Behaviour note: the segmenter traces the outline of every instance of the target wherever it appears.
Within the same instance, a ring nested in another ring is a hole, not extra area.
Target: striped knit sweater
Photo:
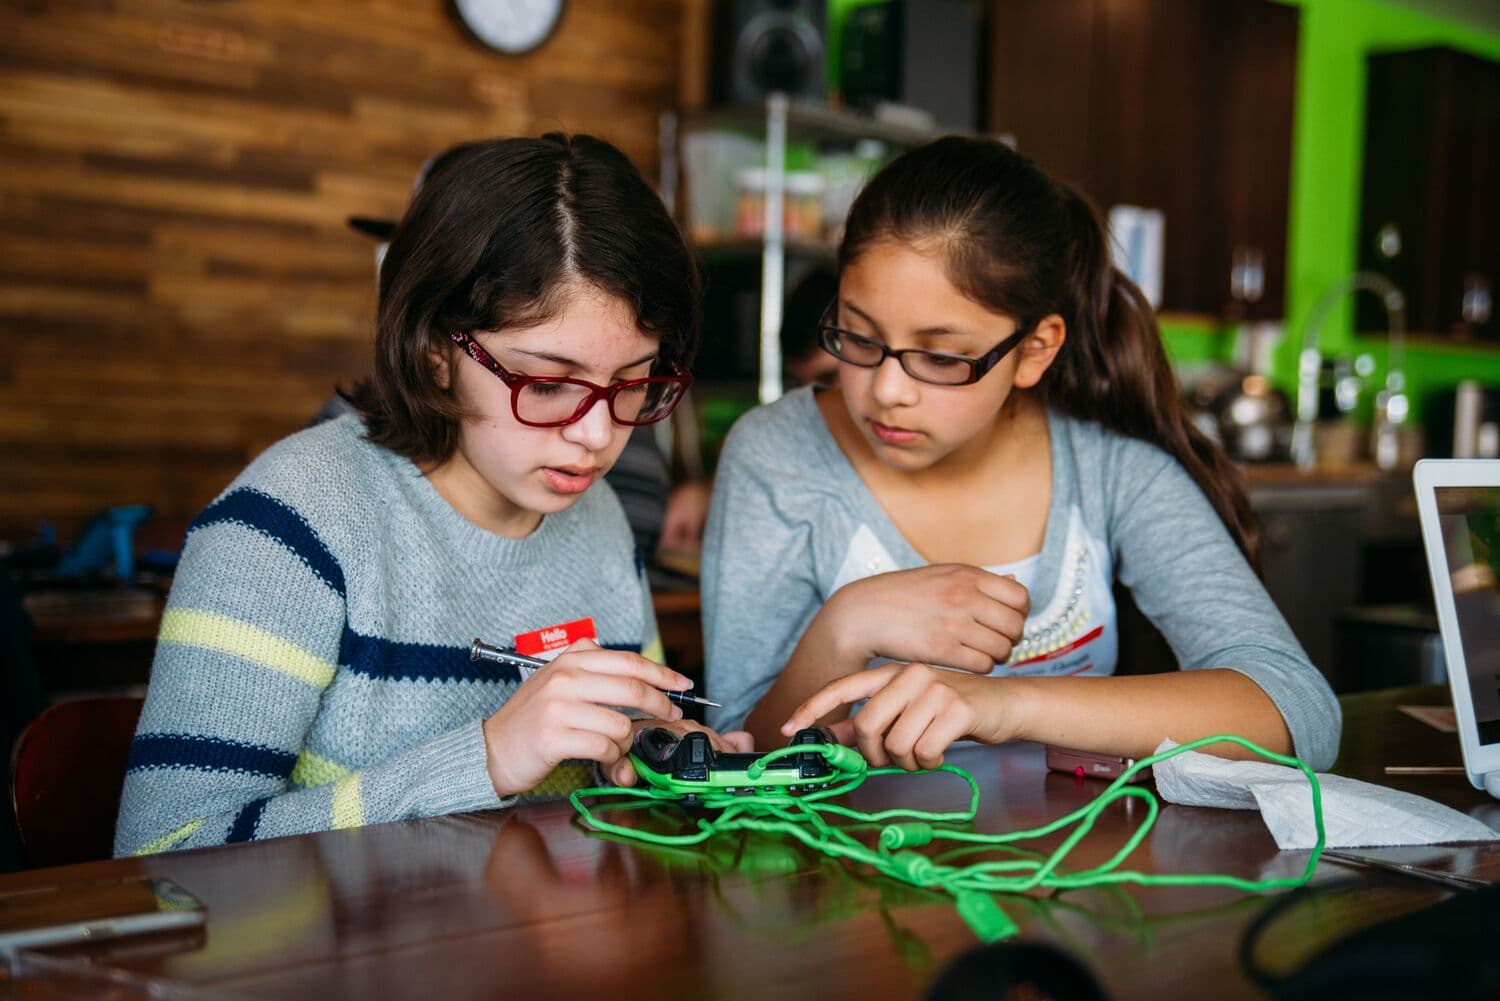
[[[508,539],[480,529],[459,515],[409,461],[366,441],[358,418],[346,416],[286,438],[259,457],[191,524],[162,625],[145,706],[131,752],[115,842],[116,855],[140,854],[504,806],[489,778],[481,722],[509,698],[520,680],[513,668],[468,660],[467,645],[474,636],[509,647],[515,635],[591,616],[601,645],[661,658],[650,597],[623,512],[608,486],[597,485],[523,539]],[[578,771],[564,768],[542,783],[536,795],[553,793]]]

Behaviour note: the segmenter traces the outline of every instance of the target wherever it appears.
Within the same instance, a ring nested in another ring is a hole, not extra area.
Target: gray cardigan
[[[1203,493],[1173,457],[1147,443],[1054,413],[1048,415],[1054,480],[1043,547],[1037,557],[1016,566],[1033,599],[1021,646],[995,674],[1113,674],[1118,640],[1109,583],[1117,577],[1170,644],[1182,669],[1233,668],[1255,681],[1275,703],[1292,734],[1297,755],[1319,770],[1330,766],[1337,752],[1342,713],[1326,681],[1309,660]],[[706,690],[725,707],[709,717],[721,729],[739,725],[773,682],[818,609],[838,587],[862,576],[925,565],[858,476],[827,428],[810,388],[748,413],[732,430],[720,460],[704,542],[702,590],[707,666]]]

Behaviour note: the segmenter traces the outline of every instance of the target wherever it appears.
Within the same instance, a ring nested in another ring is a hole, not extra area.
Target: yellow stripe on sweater
[[[665,651],[659,634],[654,634],[651,640],[643,647],[642,656],[646,659],[663,664],[665,663]]]
[[[363,826],[363,813],[359,773],[351,773],[338,780],[332,792],[331,826],[334,830]]]
[[[192,820],[173,831],[136,849],[132,854],[136,856],[150,855],[169,850],[189,837],[201,827],[204,819],[200,818]]]
[[[163,616],[159,642],[178,644],[229,653],[294,678],[320,691],[327,687],[334,675],[336,666],[272,634],[242,621],[218,613],[170,607]]]
[[[290,777],[291,784],[298,788],[309,788],[321,786],[349,775],[349,769],[329,759],[320,756],[305,748],[300,753]]]
[[[568,761],[559,765],[531,790],[522,795],[524,801],[544,801],[565,797],[575,790],[600,784],[598,775],[592,762],[576,761]]]

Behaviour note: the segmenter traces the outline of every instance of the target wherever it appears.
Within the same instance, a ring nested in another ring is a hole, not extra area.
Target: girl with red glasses
[[[1146,756],[1160,743],[1231,731],[1325,769],[1339,746],[1340,716],[1336,701],[1255,575],[1252,516],[1235,468],[1187,419],[1150,307],[1137,287],[1113,267],[1097,214],[1079,195],[997,141],[950,136],[896,159],[869,182],[851,209],[838,257],[838,290],[819,323],[820,344],[841,363],[837,389],[801,389],[746,416],[733,430],[721,457],[705,544],[703,591],[709,686],[725,707],[710,722],[747,728],[769,747],[814,721],[829,723],[873,763],[932,768],[954,741],[1027,739],[1129,757]],[[1177,663],[1134,666],[1165,672],[1116,677],[1119,642],[1112,586],[1119,582],[1165,637]]]
[[[397,228],[381,266],[373,377],[347,394],[358,413],[315,426],[278,443],[254,461],[191,525],[166,611],[144,711],[131,756],[116,839],[117,853],[147,853],[500,806],[590,783],[597,764],[617,783],[635,781],[626,755],[640,716],[689,728],[661,690],[684,690],[691,682],[664,666],[648,588],[620,502],[599,480],[619,456],[633,428],[666,418],[687,387],[699,330],[697,268],[660,200],[619,151],[596,138],[552,135],[467,144],[439,158]],[[475,636],[503,647],[580,637],[550,665],[526,679],[511,665],[470,660]],[[748,750],[748,734],[732,734],[724,746]]]

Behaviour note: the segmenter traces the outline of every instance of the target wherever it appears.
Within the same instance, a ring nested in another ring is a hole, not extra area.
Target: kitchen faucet
[[[1381,469],[1394,469],[1399,457],[1399,441],[1397,433],[1409,414],[1409,401],[1405,391],[1404,369],[1405,301],[1401,290],[1387,277],[1373,272],[1354,272],[1331,286],[1316,303],[1304,328],[1302,349],[1299,356],[1296,415],[1291,444],[1291,457],[1298,467],[1311,468],[1317,461],[1313,432],[1318,416],[1319,379],[1323,361],[1319,343],[1320,330],[1328,315],[1342,298],[1361,290],[1379,295],[1386,311],[1389,334],[1385,386],[1376,396],[1373,450],[1376,463]]]

